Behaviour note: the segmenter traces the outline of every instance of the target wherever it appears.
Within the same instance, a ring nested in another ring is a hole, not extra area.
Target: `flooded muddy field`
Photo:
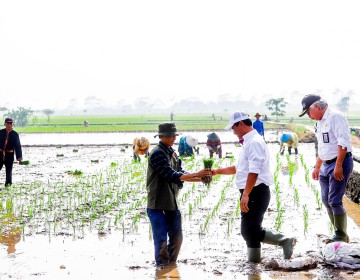
[[[0,189],[1,206],[6,215],[1,217],[0,260],[0,279],[201,279],[360,279],[359,271],[330,268],[319,262],[316,267],[305,271],[284,271],[267,268],[266,263],[271,259],[282,260],[282,248],[264,244],[262,248],[263,263],[256,265],[246,262],[246,246],[240,234],[239,192],[233,185],[233,176],[215,177],[210,185],[186,183],[180,194],[183,222],[184,240],[177,266],[160,269],[155,268],[153,257],[153,248],[150,224],[145,212],[146,202],[145,177],[146,173],[146,161],[144,157],[140,163],[133,163],[131,147],[124,145],[110,146],[75,145],[39,147],[29,146],[22,148],[26,159],[31,163],[27,166],[14,165],[13,177],[14,185],[9,189]],[[298,241],[293,257],[310,256],[318,259],[319,251],[317,233],[332,235],[325,210],[319,201],[319,183],[309,179],[309,168],[313,165],[315,153],[314,144],[300,144],[298,156],[278,156],[279,145],[275,143],[269,143],[275,180],[277,184],[271,187],[272,195],[270,206],[265,216],[264,227],[297,237]],[[224,166],[233,164],[242,148],[234,143],[223,144],[224,159],[215,158],[215,165]],[[200,153],[192,160],[184,159],[185,170],[194,171],[203,168],[202,158],[209,156],[205,144],[200,144]],[[359,226],[349,217],[348,230],[351,242],[360,242]],[[358,206],[346,200],[349,214],[359,216]],[[4,179],[4,170],[0,173],[1,186]],[[355,169],[360,170],[357,163]]]

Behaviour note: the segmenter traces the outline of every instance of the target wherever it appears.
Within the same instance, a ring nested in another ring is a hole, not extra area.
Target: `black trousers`
[[[8,160],[7,158],[4,162],[2,155],[0,155],[0,171],[5,164],[6,179],[5,184],[5,186],[9,184],[11,185],[12,183],[12,174],[13,164],[13,160]]]
[[[263,184],[254,187],[251,192],[249,196],[249,202],[248,204],[249,210],[247,213],[241,212],[241,233],[246,243],[248,248],[260,248],[263,240],[265,236],[265,230],[262,226],[264,215],[269,205],[270,199],[270,191],[269,186]],[[242,197],[243,190],[240,190],[241,195]]]

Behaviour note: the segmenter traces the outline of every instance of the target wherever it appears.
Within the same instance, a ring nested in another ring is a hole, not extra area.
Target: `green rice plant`
[[[193,206],[190,202],[188,205],[188,213],[190,217],[191,217],[191,216],[193,212]]]
[[[294,188],[294,203],[298,208],[299,204],[299,200],[300,201],[298,189],[295,187]]]
[[[304,229],[304,234],[305,236],[308,232],[309,220],[309,215],[308,210],[306,205],[303,205],[303,213]]]
[[[317,189],[313,189],[315,196],[316,202],[318,206],[319,209],[322,209],[323,204],[322,203],[321,197],[318,190]]]
[[[285,210],[283,208],[279,208],[281,209],[278,209],[278,213],[275,219],[275,227],[278,232],[280,230],[283,223],[284,215]]]

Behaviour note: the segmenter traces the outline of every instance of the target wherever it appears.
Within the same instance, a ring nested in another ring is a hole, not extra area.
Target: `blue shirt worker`
[[[0,131],[0,171],[5,164],[5,171],[6,175],[5,186],[9,186],[12,185],[12,172],[14,159],[15,155],[20,164],[22,164],[22,150],[19,136],[17,132],[13,130],[13,118],[7,117],[4,122],[5,128]]]
[[[283,133],[280,138],[280,154],[283,155],[285,150],[285,145],[286,145],[288,149],[288,153],[291,154],[291,151],[293,147],[296,155],[298,154],[298,147],[299,141],[298,136],[297,134],[293,132],[288,132],[290,133]]]
[[[225,127],[226,131],[231,129],[238,139],[244,139],[243,149],[240,154],[236,165],[220,168],[212,169],[212,175],[231,175],[235,174],[235,184],[238,188],[240,192],[241,222],[241,234],[246,242],[248,261],[258,263],[261,261],[261,242],[269,244],[281,246],[283,250],[283,255],[286,260],[291,258],[296,241],[296,239],[287,237],[282,234],[273,232],[262,227],[262,223],[270,201],[270,187],[273,183],[273,176],[270,166],[270,157],[268,148],[264,140],[261,136],[252,126],[252,122],[248,114],[244,112],[236,112],[231,115],[229,124]]]
[[[330,221],[334,229],[334,235],[327,241],[330,242],[338,241],[349,242],[349,237],[347,233],[347,215],[342,200],[345,193],[347,183],[353,171],[352,144],[350,134],[349,124],[345,116],[339,111],[329,108],[328,103],[318,95],[311,94],[305,96],[302,101],[302,105],[303,109],[299,116],[301,117],[306,114],[312,119],[317,121],[315,126],[316,130],[315,132],[318,143],[318,154],[312,175],[312,178],[320,182],[322,202],[326,208]]]
[[[260,120],[261,114],[257,112],[254,117],[257,119],[253,122],[253,128],[256,129],[257,132],[263,137],[265,137],[264,132],[264,125],[262,121]]]
[[[180,138],[178,150],[179,154],[179,156],[190,157],[194,155],[194,149],[195,151],[197,150],[196,147],[198,144],[198,140],[190,135],[186,135],[188,136],[183,136]]]
[[[201,178],[208,174],[204,169],[196,173],[189,173],[182,169],[181,160],[172,147],[178,134],[174,123],[160,123],[158,129],[158,134],[154,137],[158,136],[160,140],[158,144],[152,149],[149,156],[146,185],[148,197],[147,208],[147,213],[151,224],[155,250],[155,261],[157,266],[162,266],[175,263],[179,254],[183,239],[181,215],[178,205],[178,194],[183,185],[183,181],[196,182],[201,182]]]

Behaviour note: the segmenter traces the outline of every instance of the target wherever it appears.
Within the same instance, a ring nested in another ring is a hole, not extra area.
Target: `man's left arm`
[[[332,129],[335,137],[336,137],[338,144],[337,158],[336,160],[334,172],[334,177],[335,179],[340,181],[344,179],[342,165],[345,158],[347,152],[352,152],[351,151],[351,140],[349,127],[345,117],[340,115],[335,115],[333,118],[332,125],[331,129]],[[350,151],[349,150],[350,147]]]
[[[16,155],[16,159],[21,163],[23,158],[22,157],[22,149],[20,139],[18,134],[17,133],[14,135],[15,137],[14,147]]]
[[[245,213],[247,213],[249,210],[248,204],[249,200],[249,196],[256,182],[258,175],[259,174],[253,173],[249,173],[247,178],[246,185],[241,198],[241,204],[240,202],[241,211]]]

